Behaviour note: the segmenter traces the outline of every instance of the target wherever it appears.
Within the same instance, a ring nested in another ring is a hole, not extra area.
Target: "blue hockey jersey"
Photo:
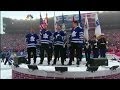
[[[77,43],[83,44],[84,38],[83,40],[84,36],[83,38],[84,33],[83,35],[83,29],[79,27],[75,27],[77,28],[72,29],[71,42],[76,43]]]
[[[40,34],[41,40],[40,38],[41,43],[50,44],[52,41],[52,33],[49,31],[44,29],[42,30],[41,31],[41,36]]]
[[[5,56],[6,58],[10,58],[11,54],[12,53],[8,50],[7,52],[6,50]]]
[[[54,38],[54,45],[64,45],[64,43],[65,37],[64,39],[65,34],[64,31],[60,30],[62,31],[55,32],[53,36]]]
[[[36,34],[35,34],[30,33],[26,35],[26,41],[28,49],[30,47],[36,47],[37,44],[39,39],[38,35]]]

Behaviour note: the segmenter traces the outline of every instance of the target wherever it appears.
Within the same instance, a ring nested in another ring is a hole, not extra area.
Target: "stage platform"
[[[33,70],[27,68],[29,67],[25,64],[18,65],[20,66],[16,68],[17,67],[12,66],[12,79],[120,79],[120,67],[119,67],[115,70],[110,70],[110,67],[118,65],[120,66],[120,63],[117,61],[110,60],[111,58],[116,57],[118,59],[120,58],[116,56],[111,54],[109,54],[107,55],[108,61],[108,66],[99,66],[98,70],[94,72],[92,72],[86,71],[87,67],[84,65],[86,65],[86,61],[85,58],[83,58],[81,63],[78,68],[76,64],[76,58],[75,60],[71,66],[67,66],[68,60],[69,60],[68,58],[65,62],[65,66],[62,66],[59,59],[59,61],[58,61],[56,65],[52,66],[53,61],[51,61],[51,65],[49,67],[47,64],[47,59],[45,58],[43,65],[37,65],[38,64],[40,59],[38,57],[37,59],[37,63],[35,64],[38,66],[38,70],[31,71]],[[63,73],[56,71],[55,72],[55,67],[67,67],[68,69],[68,71],[62,72]],[[33,64],[33,61],[32,62]]]

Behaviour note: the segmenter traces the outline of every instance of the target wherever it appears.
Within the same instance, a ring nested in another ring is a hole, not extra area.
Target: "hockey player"
[[[83,40],[83,29],[79,27],[78,26],[78,22],[76,21],[75,20],[72,24],[74,28],[72,30],[71,41],[69,42],[71,42],[70,46],[71,44],[70,49],[70,59],[68,65],[72,65],[72,61],[74,60],[74,55],[76,49],[76,53],[77,63],[76,63],[78,66],[82,58],[82,54]]]
[[[38,42],[39,38],[37,34],[36,35],[34,29],[31,28],[30,31],[30,33],[26,35],[26,40],[27,46],[28,60],[28,64],[30,64],[31,60],[30,61],[31,57],[31,52],[33,54],[34,62],[35,65],[36,61],[36,46]]]
[[[4,63],[5,57],[5,51],[2,51],[1,56],[2,59],[1,63],[3,61]]]
[[[64,65],[64,58],[65,60],[64,55],[64,51],[63,50],[65,49],[63,49],[65,42],[65,35],[64,31],[61,30],[61,25],[57,25],[57,32],[55,32],[53,36],[54,38],[54,51],[55,57],[53,63],[54,66],[56,63],[57,58],[59,57],[59,52],[60,54],[61,60],[61,64]]]
[[[40,41],[41,45],[41,47],[40,51],[41,49],[40,54],[41,52],[40,56],[41,60],[39,64],[43,64],[44,56],[44,49],[46,51],[48,60],[48,65],[50,65],[51,57],[51,56],[50,52],[51,54],[50,50],[51,46],[50,48],[50,43],[52,39],[52,34],[47,28],[49,27],[45,24],[42,30],[41,31],[41,37]]]
[[[5,55],[6,61],[5,59],[4,65],[6,65],[7,61],[9,65],[13,64],[11,62],[11,51],[10,50],[6,50]]]

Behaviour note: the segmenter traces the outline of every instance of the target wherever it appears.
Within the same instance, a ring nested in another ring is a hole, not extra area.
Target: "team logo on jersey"
[[[33,36],[31,36],[30,39],[31,42],[35,41],[35,37]]]
[[[97,43],[93,44],[96,45],[97,45]]]
[[[72,33],[72,37],[75,37],[77,32],[73,31]]]
[[[56,39],[60,40],[63,39],[61,35],[59,34],[57,34],[56,37]]]
[[[57,38],[61,35],[59,34],[57,34],[56,37]]]
[[[45,33],[44,35],[43,33],[43,38],[47,39],[48,37],[49,36]]]

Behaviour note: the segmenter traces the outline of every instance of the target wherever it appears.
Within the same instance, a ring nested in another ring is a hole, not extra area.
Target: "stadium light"
[[[30,14],[29,13],[26,17],[26,20],[32,20],[33,18],[34,17]]]
[[[32,29],[32,24],[31,20],[33,20],[33,15],[29,14],[25,17],[27,18],[25,19],[30,21],[30,26]]]

